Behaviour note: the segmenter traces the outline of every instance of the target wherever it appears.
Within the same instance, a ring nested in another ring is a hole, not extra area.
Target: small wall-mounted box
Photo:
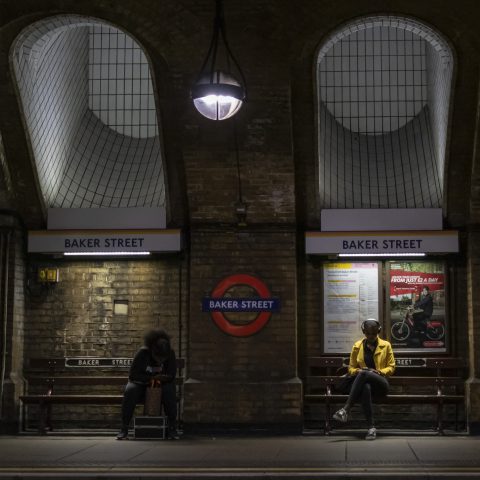
[[[43,268],[39,268],[37,278],[38,282],[43,283],[55,283],[59,282],[59,269],[55,268],[50,268],[47,267]]]

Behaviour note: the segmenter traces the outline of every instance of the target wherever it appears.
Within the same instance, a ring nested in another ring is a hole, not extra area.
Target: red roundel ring
[[[271,316],[271,312],[260,312],[256,319],[246,325],[234,325],[227,320],[222,312],[211,312],[212,318],[218,327],[225,333],[232,336],[243,337],[250,336],[260,331],[266,324]],[[246,285],[252,287],[258,294],[260,298],[266,299],[272,297],[268,288],[259,278],[246,274],[235,274],[224,279],[216,286],[211,295],[212,298],[221,298],[230,287],[238,285]]]

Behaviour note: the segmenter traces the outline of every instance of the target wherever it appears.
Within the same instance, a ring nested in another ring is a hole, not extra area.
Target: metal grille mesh
[[[319,189],[322,208],[359,208],[442,207],[443,171],[446,145],[449,97],[453,63],[450,48],[435,32],[415,21],[397,17],[370,17],[352,22],[333,34],[320,49],[317,66],[319,145]]]
[[[108,207],[161,206],[165,205],[165,189],[162,157],[151,77],[147,60],[140,46],[128,35],[111,26],[102,24],[92,18],[71,15],[53,17],[33,24],[22,32],[16,40],[13,50],[13,62],[23,105],[40,184],[47,206],[77,208]]]

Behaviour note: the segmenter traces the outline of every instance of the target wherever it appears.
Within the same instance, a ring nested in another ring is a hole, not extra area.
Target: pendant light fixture
[[[216,0],[216,10],[211,43],[197,79],[191,90],[191,95],[196,109],[204,116],[212,120],[224,120],[230,118],[238,112],[246,98],[246,82],[239,65],[232,53],[227,41],[222,0]],[[232,74],[232,66],[236,72]]]

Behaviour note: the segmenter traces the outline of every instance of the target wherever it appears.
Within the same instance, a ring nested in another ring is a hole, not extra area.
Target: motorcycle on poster
[[[390,323],[390,334],[392,346],[398,351],[445,352],[446,348],[445,283],[444,263],[440,262],[392,262],[389,269]]]

